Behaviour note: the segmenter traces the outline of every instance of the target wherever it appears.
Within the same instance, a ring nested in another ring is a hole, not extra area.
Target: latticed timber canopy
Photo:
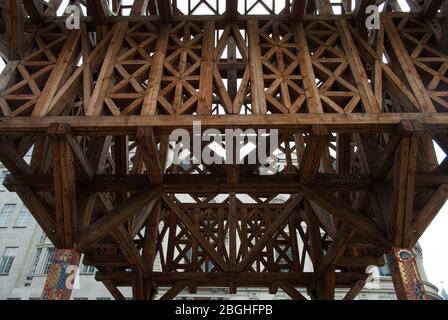
[[[81,14],[79,29],[65,11],[66,0],[26,1],[0,0],[3,17],[0,23],[0,53],[7,63],[0,79],[0,159],[11,173],[4,182],[8,189],[17,193],[57,248],[71,249],[84,254],[84,263],[97,267],[96,279],[103,282],[116,299],[124,298],[117,288],[131,285],[135,299],[152,299],[159,288],[168,288],[163,298],[173,298],[185,288],[194,294],[198,287],[227,287],[232,294],[240,287],[264,287],[274,294],[279,288],[295,299],[304,299],[298,288],[306,288],[310,298],[333,299],[335,287],[348,289],[347,299],[354,298],[366,280],[366,266],[384,264],[383,255],[395,248],[412,248],[446,201],[448,190],[447,161],[438,164],[434,145],[448,153],[448,5],[442,0],[407,1],[411,12],[403,12],[402,1],[345,0],[223,1],[201,0],[71,1]],[[275,174],[265,174],[259,156],[250,164],[251,155],[264,152],[259,141],[254,143],[249,133],[240,140],[215,139],[230,129],[261,131],[268,147],[277,136]],[[192,137],[182,162],[174,161],[179,144],[170,137],[176,128]],[[379,5],[381,16],[379,29],[366,29],[367,6]],[[195,144],[194,121],[200,122],[201,130],[213,129],[214,135]],[[245,144],[248,149],[232,162],[225,156],[227,149]],[[193,153],[194,148],[219,160],[211,163]]]

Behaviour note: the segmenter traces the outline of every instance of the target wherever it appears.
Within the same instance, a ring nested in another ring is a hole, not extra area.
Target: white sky
[[[443,286],[447,291],[448,287],[448,236],[447,232],[448,222],[448,203],[447,201],[442,209],[422,236],[419,241],[423,252],[423,263],[429,281],[440,288]],[[445,155],[441,149],[436,145],[436,150],[439,163],[445,158]]]
[[[447,230],[448,224],[448,204],[447,202],[441,211],[420,239],[420,243],[423,250],[423,262],[429,281],[439,287],[443,286],[448,291],[448,234]],[[409,8],[405,0],[398,0],[404,11],[408,11]],[[440,162],[444,159],[445,155],[438,147],[437,149],[437,154]],[[4,62],[0,57],[0,72],[4,67]],[[61,8],[64,7],[65,2],[69,0],[64,0]],[[221,5],[225,8],[225,2]],[[63,14],[61,9],[59,14]],[[268,3],[273,0],[269,0]],[[183,1],[179,1],[180,4]],[[212,4],[215,1],[211,1]]]

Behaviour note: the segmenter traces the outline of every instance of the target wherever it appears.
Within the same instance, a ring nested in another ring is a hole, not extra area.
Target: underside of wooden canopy
[[[0,6],[4,18],[0,22],[0,54],[7,64],[0,78],[0,159],[10,172],[4,182],[9,190],[17,193],[56,247],[62,250],[57,261],[78,261],[82,252],[84,264],[96,266],[96,280],[102,281],[116,299],[124,298],[118,287],[132,287],[134,299],[153,299],[159,288],[167,289],[162,299],[171,299],[184,289],[194,293],[198,287],[227,287],[232,294],[240,287],[263,287],[274,293],[281,289],[294,299],[306,299],[297,289],[305,288],[312,299],[333,299],[335,287],[348,289],[346,299],[354,299],[361,288],[369,265],[383,265],[387,253],[399,298],[426,298],[425,294],[411,296],[409,286],[420,283],[411,249],[445,203],[448,192],[448,160],[438,163],[435,146],[448,153],[448,9],[447,0],[407,1],[411,12],[403,12],[398,1],[347,0],[343,1],[309,0],[261,1],[236,0],[218,1],[133,0],[70,1],[81,13],[79,29],[68,29],[61,0],[41,1],[2,0]],[[262,153],[260,140],[251,143],[254,131],[269,144],[278,137],[276,174],[262,175],[260,158],[248,165],[253,153]],[[172,161],[178,145],[170,137],[177,128],[190,135],[191,152],[180,165]],[[381,14],[379,30],[366,30],[367,6],[380,5]],[[252,153],[241,153],[241,163],[224,159],[223,151],[246,143]],[[193,144],[198,122],[202,131],[215,128],[214,137]],[[242,129],[241,142],[218,140],[230,130]],[[211,164],[194,156],[194,147],[201,154],[210,154],[220,161]],[[55,297],[48,279],[45,298]]]

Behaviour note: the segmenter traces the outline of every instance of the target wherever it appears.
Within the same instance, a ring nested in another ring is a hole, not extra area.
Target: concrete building
[[[39,299],[53,255],[54,249],[51,243],[16,194],[7,191],[3,185],[3,180],[8,171],[0,163],[0,299],[18,300]],[[255,288],[247,289],[239,288],[237,294],[229,295],[227,289],[219,288],[199,288],[194,296],[186,290],[178,295],[177,299],[189,300],[194,299],[214,299],[218,300],[237,299],[247,299],[251,300],[262,299],[288,299],[287,295],[280,290],[274,295],[270,295],[267,289]],[[364,300],[388,300],[395,299],[395,293],[392,281],[386,266],[379,268],[372,265],[368,271],[372,274],[357,299]],[[102,283],[98,282],[94,279],[94,268],[82,264],[79,271],[79,288],[73,290],[72,299],[79,300],[94,300],[113,299]],[[416,252],[421,274],[425,281],[426,289],[433,299],[442,299],[437,293],[438,289],[427,281],[426,275],[422,263],[422,251],[417,247]],[[346,290],[336,290],[336,299],[340,299],[345,295]],[[125,297],[131,297],[133,293],[128,290],[121,290]],[[159,291],[159,297],[165,291],[162,287]],[[305,289],[302,294],[306,295]]]

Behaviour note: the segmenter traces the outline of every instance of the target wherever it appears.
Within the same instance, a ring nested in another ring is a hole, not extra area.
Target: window
[[[6,247],[3,254],[2,258],[0,262],[0,274],[7,275],[8,275],[14,260],[17,251],[17,247]]]
[[[55,252],[54,248],[47,248],[45,258],[44,263],[42,267],[41,274],[48,274],[49,269],[51,265],[54,255]]]
[[[95,271],[95,267],[93,266],[82,265],[81,273],[86,274],[93,274]]]
[[[26,226],[30,220],[31,216],[30,212],[29,211],[24,204],[21,208],[17,220],[16,218],[15,226],[20,227],[26,227]]]
[[[5,204],[2,209],[1,213],[0,214],[0,227],[7,227],[11,222],[12,214],[13,216],[16,206],[16,204]]]
[[[45,244],[47,237],[45,233],[46,232],[42,232],[41,236],[39,240],[38,244],[41,245]]]
[[[5,188],[3,184],[5,177],[7,173],[7,171],[3,170],[1,170],[0,173],[0,192],[5,191]]]
[[[33,262],[31,266],[30,274],[36,274],[37,268],[40,258],[42,252],[42,248],[38,248],[34,257]]]

